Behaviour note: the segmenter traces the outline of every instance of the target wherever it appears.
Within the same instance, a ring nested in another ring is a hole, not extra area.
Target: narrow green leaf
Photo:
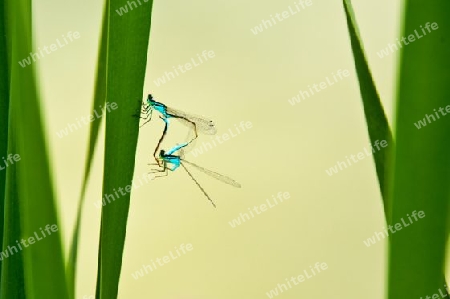
[[[5,0],[0,0],[0,157],[6,157],[8,148],[8,133],[9,111],[9,71],[7,50],[6,31],[5,25],[6,21]],[[4,169],[0,169],[0,248],[2,248],[3,240],[4,216],[5,184],[6,184],[6,172]],[[0,272],[1,270],[1,265],[2,261],[0,261]],[[1,271],[0,276],[1,278]]]
[[[19,198],[17,186],[16,165],[14,164],[4,169],[0,170],[0,176],[1,180],[0,185],[2,203],[1,220],[2,246],[1,246],[3,253],[9,256],[2,256],[1,267],[0,298],[25,298],[25,288],[23,262],[23,253],[19,252],[13,255],[8,250],[8,246],[17,244],[14,242],[21,239],[20,209],[18,204]],[[14,136],[13,128],[9,124],[9,90],[10,88],[9,83],[11,63],[8,58],[8,53],[12,47],[12,38],[7,38],[7,36],[12,37],[14,33],[13,29],[14,22],[8,17],[14,13],[14,6],[8,5],[1,0],[0,12],[1,20],[5,20],[0,25],[0,59],[1,63],[0,72],[0,91],[1,95],[0,104],[0,133],[2,157],[6,157],[8,153],[17,153],[16,147],[14,139],[8,140],[9,135]],[[4,26],[8,23],[9,26]]]
[[[8,258],[3,258],[1,284],[1,298],[13,298],[22,299],[26,298],[25,293],[25,287],[23,261],[23,252],[21,251],[13,255],[14,249],[13,251],[12,246],[18,247],[15,241],[22,239],[21,228],[21,216],[19,202],[19,192],[17,184],[17,178],[16,165],[13,164],[7,168],[7,181],[5,199],[5,212],[4,218],[5,222],[4,241],[5,246],[1,249],[8,254]],[[14,138],[9,143],[9,151],[13,153],[17,152]],[[15,136],[14,131],[11,130],[10,135]],[[8,246],[12,247],[10,252]]]
[[[90,174],[91,167],[98,138],[98,135],[101,123],[101,118],[95,118],[93,122],[91,122],[88,149],[86,159],[85,170],[79,202],[76,221],[69,254],[69,258],[67,270],[68,281],[68,285],[71,296],[74,296],[75,292],[76,268],[77,263],[78,243],[82,212],[86,189]],[[104,106],[106,95],[106,71],[107,47],[108,13],[107,6],[106,4],[104,9],[99,51],[97,66],[97,74],[92,111],[91,115],[94,115],[94,111],[100,114],[99,107]]]
[[[139,111],[142,100],[151,18],[151,13],[153,1],[141,2],[140,6],[134,8],[121,16],[115,11],[124,6],[128,6],[128,2],[124,0],[110,0],[109,5],[109,13],[107,51],[107,102],[117,104],[118,110],[106,113],[106,129],[103,195],[113,196],[131,184],[134,170],[135,156],[139,126],[139,119],[132,116]],[[110,299],[117,298],[120,273],[122,264],[122,256],[124,247],[129,206],[130,192],[121,191],[126,194],[103,206],[102,211],[97,288],[97,298],[104,299]]]
[[[402,223],[402,218],[408,225],[409,221],[407,214],[412,215],[413,211],[423,211],[426,216],[400,231],[390,235],[389,258],[388,299],[409,298],[428,298],[442,290],[445,295],[444,262],[446,250],[450,172],[450,155],[448,149],[450,145],[450,116],[441,114],[440,107],[446,108],[450,103],[449,73],[450,67],[450,24],[449,20],[450,4],[449,0],[437,0],[432,2],[414,1],[406,1],[403,37],[407,38],[401,52],[399,86],[397,102],[396,133],[396,143],[392,184],[392,189],[389,193],[392,199],[392,220],[388,224]],[[424,25],[436,22],[438,28],[429,32]],[[426,121],[421,128],[416,127],[419,120]],[[409,41],[411,34],[415,41]]]
[[[7,40],[10,60],[10,96],[9,147],[21,158],[8,168],[7,195],[8,215],[4,216],[6,220],[10,219],[8,230],[11,234],[7,244],[3,244],[3,248],[15,246],[16,250],[10,250],[15,254],[7,258],[9,264],[9,258],[22,254],[23,260],[23,273],[26,297],[30,299],[53,298],[63,299],[68,297],[64,267],[60,230],[58,222],[47,151],[36,83],[35,79],[34,64],[23,67],[19,66],[18,61],[27,57],[33,52],[32,45],[31,12],[31,0],[11,0],[7,2],[8,21]],[[20,265],[16,264],[2,269],[8,269],[8,275],[2,275],[2,283],[14,282],[15,278],[8,276],[21,272]],[[21,291],[8,288],[2,291],[3,298],[21,298]],[[21,247],[16,243],[26,239],[26,244]],[[20,218],[20,224],[9,231],[10,226],[16,224]],[[23,288],[23,283],[19,286],[20,280],[15,280],[17,286]],[[20,236],[16,234],[20,226]]]
[[[385,176],[387,169],[387,158],[394,147],[392,135],[383,107],[374,82],[367,60],[365,56],[363,44],[359,32],[352,6],[350,0],[343,0],[345,10],[355,65],[359,83],[367,125],[369,135],[372,145],[377,141],[386,140],[388,146],[382,150],[376,151],[373,155],[375,163],[380,189],[384,203],[384,207],[386,218],[389,219],[389,205],[386,194],[386,180]]]

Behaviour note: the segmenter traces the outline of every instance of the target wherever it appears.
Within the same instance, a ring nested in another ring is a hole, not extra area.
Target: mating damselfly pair
[[[168,176],[168,171],[174,171],[181,166],[204,194],[214,207],[216,207],[215,203],[188,169],[185,164],[189,165],[218,180],[240,189],[240,184],[228,177],[202,167],[184,159],[184,149],[191,144],[194,140],[198,138],[198,133],[210,135],[214,135],[217,131],[213,122],[203,117],[189,114],[182,111],[171,108],[162,103],[155,100],[151,94],[149,94],[146,101],[142,105],[141,116],[145,121],[141,126],[146,124],[151,121],[154,111],[160,112],[159,118],[161,118],[165,125],[161,136],[154,151],[153,156],[156,162],[149,165],[155,165],[159,168],[153,169],[151,173],[160,173],[161,175],[156,177]],[[170,119],[176,119],[189,126],[193,129],[194,136],[189,140],[174,146],[168,150],[160,149],[162,143],[167,134],[169,126]]]

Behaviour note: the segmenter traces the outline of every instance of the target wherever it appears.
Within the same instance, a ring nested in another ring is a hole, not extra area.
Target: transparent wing
[[[185,150],[186,149],[183,148],[179,149],[178,153],[180,158],[183,160],[185,156]]]
[[[196,124],[198,133],[199,132],[208,135],[212,135],[216,134],[217,130],[213,121],[203,117],[186,113],[182,111],[167,107],[167,113],[177,116],[182,118],[177,118],[180,122],[187,126],[192,127],[192,124],[188,122],[191,121]]]
[[[242,186],[241,185],[232,179],[228,177],[215,172],[204,168],[191,162],[182,159],[182,163],[186,163],[194,167],[208,175],[220,181],[235,187],[239,188]],[[181,154],[183,154],[183,152],[181,149]]]

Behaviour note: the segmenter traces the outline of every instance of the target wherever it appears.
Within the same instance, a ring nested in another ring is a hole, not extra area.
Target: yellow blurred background
[[[154,2],[144,97],[150,92],[168,106],[214,119],[220,137],[230,130],[236,135],[200,154],[187,154],[185,159],[229,176],[242,184],[241,190],[218,182],[193,169],[193,173],[217,204],[216,210],[182,169],[133,190],[118,298],[192,299],[269,298],[268,293],[291,277],[303,274],[317,263],[326,263],[327,269],[273,298],[354,298],[383,299],[385,285],[386,243],[382,241],[368,248],[362,242],[384,227],[384,218],[379,189],[372,156],[330,176],[325,172],[347,156],[360,152],[370,144],[367,132],[343,9],[341,1],[318,1],[257,34],[251,31],[263,21],[296,5],[293,1],[190,1],[170,0]],[[65,250],[69,247],[83,175],[89,127],[85,126],[60,139],[56,134],[78,118],[89,115],[92,101],[103,1],[65,1],[47,0],[34,3],[35,47],[49,45],[69,31],[80,33],[80,38],[38,61],[44,113],[55,177]],[[394,86],[398,51],[382,59],[375,54],[399,36],[402,4],[386,0],[374,1],[354,0],[353,4],[371,69],[389,119],[392,123]],[[83,212],[76,298],[90,298],[95,292],[99,232],[101,211],[94,204],[101,196],[104,143],[99,143]],[[163,128],[162,121],[156,119],[141,129],[137,151],[135,178],[141,177],[150,171],[151,155]],[[214,57],[163,84],[154,83],[174,66],[189,62],[205,51],[214,51]],[[349,76],[293,106],[288,101],[298,94],[336,74],[338,70],[348,70]],[[160,258],[176,252],[175,246],[181,253],[179,257],[136,279],[136,272]],[[277,205],[251,217],[249,209],[271,201],[281,191],[291,196]],[[174,121],[168,133],[175,139],[184,137],[187,129]],[[230,223],[242,214],[247,213],[251,218],[234,227]],[[211,137],[203,135],[196,142],[197,149],[207,142],[212,144]],[[251,127],[237,135],[236,128],[241,122],[250,123]],[[191,244],[191,251],[181,252],[181,244]],[[104,138],[103,124],[100,139]],[[175,143],[167,143],[166,149]]]

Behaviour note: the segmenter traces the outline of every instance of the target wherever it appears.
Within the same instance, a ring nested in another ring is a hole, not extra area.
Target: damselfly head
[[[155,106],[153,105],[157,102],[154,100],[153,101],[153,96],[150,94],[149,93],[147,100],[147,104],[151,106]]]

